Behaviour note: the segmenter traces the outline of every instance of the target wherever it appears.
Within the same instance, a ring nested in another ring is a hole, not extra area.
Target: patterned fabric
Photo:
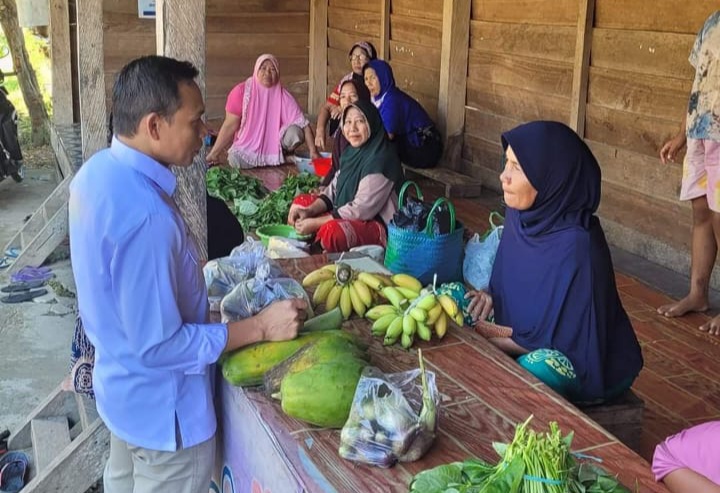
[[[683,173],[680,200],[684,201],[706,196],[709,208],[716,212],[720,212],[720,141],[708,140],[702,140],[687,138],[687,150],[683,165]]]
[[[342,252],[347,251],[351,248],[364,245],[380,245],[384,247],[387,243],[387,234],[384,225],[377,221],[366,221],[354,220],[336,219],[324,224],[317,233],[317,241],[319,241],[324,251],[329,252]]]
[[[76,393],[83,394],[93,399],[95,398],[92,383],[92,375],[95,357],[95,348],[86,336],[80,316],[78,315],[76,319],[75,329],[71,349],[70,372],[73,388]]]
[[[577,384],[577,376],[571,362],[564,354],[559,351],[551,349],[537,349],[518,358],[518,363],[544,383],[560,394],[566,396]]]
[[[688,107],[687,124],[687,137],[697,139],[707,139],[720,141],[720,91],[720,11],[716,11],[706,21],[702,29],[697,36],[689,60],[696,71]]]

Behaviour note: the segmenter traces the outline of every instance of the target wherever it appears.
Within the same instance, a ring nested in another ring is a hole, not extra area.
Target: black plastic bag
[[[396,212],[393,217],[394,224],[399,228],[416,232],[424,231],[427,225],[428,217],[432,208],[432,204],[428,204],[415,198],[407,196],[405,199],[403,207]],[[436,209],[431,220],[431,230],[434,235],[442,235],[450,233],[452,228],[452,219],[447,203],[442,203]]]

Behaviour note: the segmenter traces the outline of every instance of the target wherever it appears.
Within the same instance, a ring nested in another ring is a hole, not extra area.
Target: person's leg
[[[667,317],[680,317],[691,311],[701,312],[708,310],[708,295],[709,283],[717,252],[717,245],[713,228],[713,214],[708,202],[714,198],[708,195],[709,185],[708,174],[706,166],[706,157],[705,141],[688,138],[686,155],[683,170],[683,179],[680,196],[680,200],[691,200],[693,220],[692,231],[690,289],[688,295],[679,301],[661,306],[656,310],[661,314]],[[713,195],[715,190],[710,190]]]
[[[290,125],[284,132],[281,138],[281,143],[283,151],[287,153],[291,153],[292,152],[305,141],[304,133],[303,129],[296,125]]]
[[[103,483],[105,493],[127,493],[133,491],[133,463],[131,453],[126,442],[111,434],[110,447],[110,454],[104,470]]]
[[[155,451],[137,447],[128,446],[132,453],[134,469],[134,485],[133,493],[207,493],[209,490],[215,455],[215,437],[193,447],[172,452]]]
[[[720,142],[714,141],[706,141],[706,165],[708,177],[708,205],[711,210],[712,222],[716,247],[720,249]],[[717,315],[705,324],[701,325],[699,329],[713,335],[720,335],[720,315]]]
[[[347,251],[351,248],[363,245],[380,245],[384,247],[387,242],[387,235],[384,226],[377,221],[366,221],[337,219],[324,224],[318,231],[316,237],[325,252],[342,252]]]

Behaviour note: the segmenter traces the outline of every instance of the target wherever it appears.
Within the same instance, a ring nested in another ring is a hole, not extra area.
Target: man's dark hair
[[[115,134],[131,137],[135,135],[139,124],[143,117],[151,113],[156,113],[167,119],[171,119],[180,106],[181,102],[179,91],[179,84],[192,82],[199,74],[198,70],[192,63],[161,56],[145,56],[129,62],[118,74],[113,88],[112,103],[112,126]]]

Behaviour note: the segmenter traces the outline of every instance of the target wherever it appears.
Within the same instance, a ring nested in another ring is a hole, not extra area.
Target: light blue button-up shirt
[[[218,358],[227,342],[227,327],[223,324],[208,324],[207,294],[194,242],[171,196],[175,190],[176,178],[170,170],[156,161],[114,139],[110,148],[97,153],[82,166],[70,186],[69,217],[72,266],[76,284],[80,314],[89,339],[96,347],[93,383],[99,413],[111,432],[128,443],[153,450],[174,451],[179,445],[176,440],[176,419],[183,447],[190,447],[211,438],[217,429],[212,392],[212,365]]]

